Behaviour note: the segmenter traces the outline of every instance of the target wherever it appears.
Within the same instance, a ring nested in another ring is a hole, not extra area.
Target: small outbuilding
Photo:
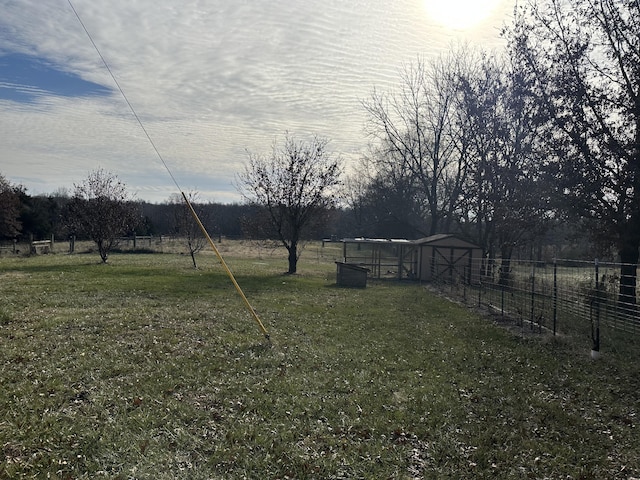
[[[479,282],[483,255],[482,248],[453,234],[438,234],[417,240],[395,239],[351,238],[342,239],[343,249],[342,262],[336,262],[338,266],[338,283],[352,281],[352,277],[359,277],[358,283],[362,286],[363,278],[365,283],[367,274],[372,278],[391,278],[438,282],[467,283],[475,283]]]
[[[479,280],[483,251],[479,246],[464,240],[452,234],[438,234],[413,241],[418,249],[418,260],[416,276],[419,280],[426,281],[474,283]]]
[[[336,262],[337,268],[337,273],[336,282],[338,286],[351,287],[365,288],[367,283],[367,277],[369,269],[361,266],[342,262]]]

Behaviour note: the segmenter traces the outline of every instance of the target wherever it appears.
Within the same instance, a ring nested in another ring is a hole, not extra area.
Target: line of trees
[[[396,231],[410,237],[457,232],[483,247],[490,257],[500,257],[506,282],[514,249],[541,238],[552,223],[552,210],[549,204],[549,187],[537,145],[540,139],[541,120],[535,104],[524,93],[526,79],[502,59],[462,49],[432,62],[420,60],[405,67],[402,71],[400,89],[388,92],[375,92],[363,103],[369,118],[366,130],[373,140],[371,151],[363,163],[351,204],[362,224],[371,225],[379,232]]]
[[[636,1],[598,0],[583,0],[576,2],[547,0],[539,4],[533,3],[516,11],[514,26],[508,32],[510,53],[521,68],[529,73],[528,91],[535,100],[545,118],[545,145],[552,160],[552,171],[558,180],[557,190],[561,197],[564,210],[584,220],[585,226],[595,240],[601,244],[614,246],[622,264],[619,300],[629,303],[636,302],[636,272],[639,255],[640,237],[640,3]]]
[[[551,204],[553,188],[546,166],[548,159],[542,139],[544,119],[537,104],[528,91],[528,76],[515,67],[513,58],[492,56],[463,48],[430,62],[420,60],[405,67],[402,72],[400,90],[374,94],[363,104],[370,117],[366,131],[375,140],[362,170],[369,173],[366,185],[352,204],[363,221],[374,224],[381,213],[397,221],[393,229],[405,231],[409,236],[457,232],[483,247],[490,258],[501,257],[503,274],[508,275],[510,260],[516,247],[534,242],[544,236],[553,224],[554,210]]]
[[[368,115],[367,132],[373,143],[353,185],[350,203],[362,224],[379,226],[411,236],[455,231],[482,246],[490,257],[501,257],[503,281],[507,282],[514,249],[539,242],[556,229],[569,227],[574,234],[587,234],[600,255],[614,250],[622,265],[619,299],[629,304],[636,301],[636,276],[640,239],[640,3],[614,0],[531,0],[516,7],[513,24],[503,31],[508,46],[503,53],[490,54],[462,47],[429,63],[419,59],[403,68],[397,90],[375,92],[362,103]]]
[[[40,240],[52,238],[65,239],[72,237],[94,241],[101,259],[104,263],[120,238],[130,236],[177,236],[184,239],[186,252],[190,254],[194,267],[197,268],[196,254],[206,245],[204,238],[181,194],[172,194],[164,203],[150,203],[137,200],[129,194],[125,186],[116,175],[99,168],[93,171],[70,191],[62,190],[54,194],[30,196],[22,186],[12,184],[0,173],[0,242]],[[277,240],[284,241],[293,238],[295,243],[291,249],[296,263],[301,251],[298,247],[300,241],[336,235],[341,223],[339,210],[328,203],[320,203],[321,195],[309,204],[302,204],[298,201],[307,201],[304,197],[288,196],[295,199],[293,206],[299,205],[304,208],[293,211],[294,216],[281,215],[256,202],[229,204],[202,202],[197,191],[190,191],[185,194],[210,235],[214,238],[221,237]],[[314,175],[306,175],[310,182],[303,188],[293,190],[304,195],[308,193],[318,184]],[[310,154],[306,144],[290,138],[285,148],[293,146],[304,147],[299,153]],[[302,157],[311,161],[310,166],[316,166],[317,156]],[[279,227],[272,223],[273,215],[280,219]],[[296,236],[289,235],[295,229]],[[295,270],[295,263],[289,267]]]

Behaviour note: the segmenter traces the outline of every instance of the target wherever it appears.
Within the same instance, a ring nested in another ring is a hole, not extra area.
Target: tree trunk
[[[297,242],[291,242],[288,248],[288,261],[289,267],[288,274],[295,274],[297,270],[297,259],[298,261],[297,252]]]
[[[429,233],[430,236],[434,235],[438,233],[439,223],[439,219],[438,204],[436,199],[435,201],[435,194],[437,193],[436,189],[435,180],[434,185],[432,189],[432,197],[430,200],[431,204],[430,207],[431,223]]]
[[[188,236],[187,242],[189,251],[192,261],[194,269],[198,269],[195,256],[195,248],[191,240],[190,236]]]
[[[632,172],[633,198],[631,210],[628,220],[622,229],[619,238],[620,242],[619,253],[621,263],[618,302],[621,305],[627,304],[633,307],[637,302],[636,298],[637,266],[639,258],[640,236],[640,101],[636,100],[634,112],[635,116],[635,145],[633,158],[630,164]]]
[[[96,242],[99,252],[99,254],[103,263],[107,263],[108,257],[109,252],[103,241],[98,241]]]

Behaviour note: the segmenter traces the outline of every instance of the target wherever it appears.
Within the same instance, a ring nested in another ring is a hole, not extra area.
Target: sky
[[[465,42],[491,50],[503,48],[499,28],[510,21],[515,0],[180,0],[0,0],[0,173],[12,183],[23,186],[31,196],[71,191],[98,167],[116,175],[136,199],[162,203],[181,190],[198,192],[200,200],[222,203],[241,202],[235,180],[249,154],[270,154],[273,143],[282,141],[286,132],[302,141],[314,135],[329,139],[329,150],[343,159],[347,170],[366,152],[369,141],[364,131],[366,113],[362,104],[375,90],[388,91],[399,86],[401,66],[421,58],[432,59]]]

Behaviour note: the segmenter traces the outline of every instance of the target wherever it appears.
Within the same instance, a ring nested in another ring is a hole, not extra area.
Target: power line
[[[179,191],[183,192],[179,185],[161,154],[160,153],[154,142],[131,103],[124,92],[108,64],[102,54],[75,8],[70,0],[68,2],[77,19],[82,27],[105,67],[112,79],[118,90],[124,99],[132,113],[161,162]]]
[[[237,291],[243,300],[249,312],[254,319],[267,340],[270,341],[269,334],[254,309],[250,303],[218,250],[187,197],[182,190],[179,185],[141,120],[120,85],[112,71],[75,8],[70,0],[67,1],[75,15],[111,77],[145,135],[175,185],[180,192],[194,219],[206,238]]]

